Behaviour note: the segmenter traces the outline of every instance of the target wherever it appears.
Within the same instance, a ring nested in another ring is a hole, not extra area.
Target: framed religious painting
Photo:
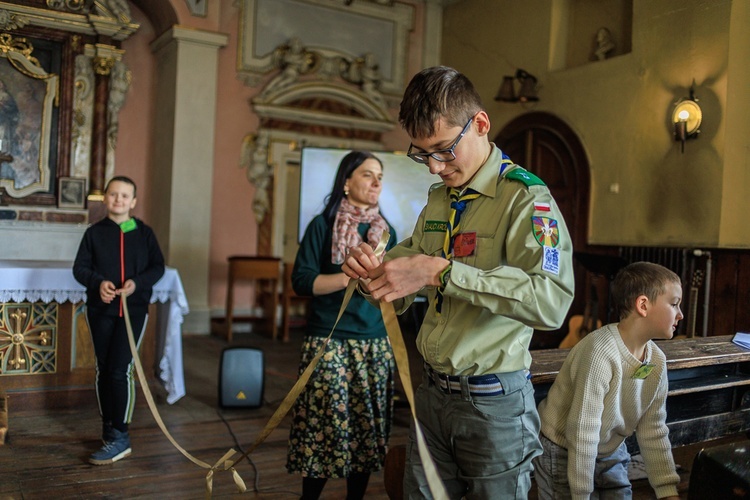
[[[81,209],[85,207],[86,191],[86,183],[87,179],[74,177],[60,177],[58,194],[59,192],[58,207],[61,208],[66,208]]]
[[[59,99],[59,76],[60,50],[52,44],[6,33],[0,33],[0,184],[11,197],[19,199],[37,193],[50,193],[54,190],[55,167],[57,148],[57,120],[58,112],[56,104]]]

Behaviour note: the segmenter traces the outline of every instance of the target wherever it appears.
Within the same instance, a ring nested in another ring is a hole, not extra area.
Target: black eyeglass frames
[[[459,135],[452,144],[450,148],[432,152],[412,153],[413,145],[411,143],[407,155],[407,156],[417,163],[424,164],[428,164],[430,157],[441,162],[449,162],[455,160],[456,156],[454,151],[460,141],[467,132],[475,116],[472,116],[463,128]]]

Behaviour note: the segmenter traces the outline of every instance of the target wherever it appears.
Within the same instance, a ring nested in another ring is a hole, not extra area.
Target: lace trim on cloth
[[[0,290],[0,302],[43,302],[48,303],[52,302],[63,303],[67,301],[74,303],[84,302],[86,299],[86,293],[83,291],[57,290]]]

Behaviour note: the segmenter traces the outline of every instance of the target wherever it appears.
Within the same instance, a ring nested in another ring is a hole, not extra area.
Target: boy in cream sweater
[[[679,322],[683,317],[680,307],[682,292],[680,277],[660,265],[637,261],[618,272],[612,286],[613,301],[619,312],[620,322],[607,325],[589,334],[570,351],[546,398],[539,406],[544,453],[533,461],[540,499],[583,499],[596,498],[629,499],[633,495],[626,470],[630,459],[625,440],[635,431],[650,483],[659,499],[678,499],[677,486],[679,482],[668,437],[665,402],[668,388],[666,357],[651,339],[671,339]]]

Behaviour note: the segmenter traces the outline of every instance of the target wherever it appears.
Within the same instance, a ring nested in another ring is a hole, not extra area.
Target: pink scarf
[[[369,223],[370,227],[367,232],[368,242],[374,249],[379,242],[384,231],[388,230],[387,224],[379,212],[378,206],[366,209],[353,206],[347,199],[343,198],[336,215],[333,227],[332,244],[332,264],[343,264],[346,253],[348,248],[359,245],[363,241],[358,231],[358,224],[363,223]]]

